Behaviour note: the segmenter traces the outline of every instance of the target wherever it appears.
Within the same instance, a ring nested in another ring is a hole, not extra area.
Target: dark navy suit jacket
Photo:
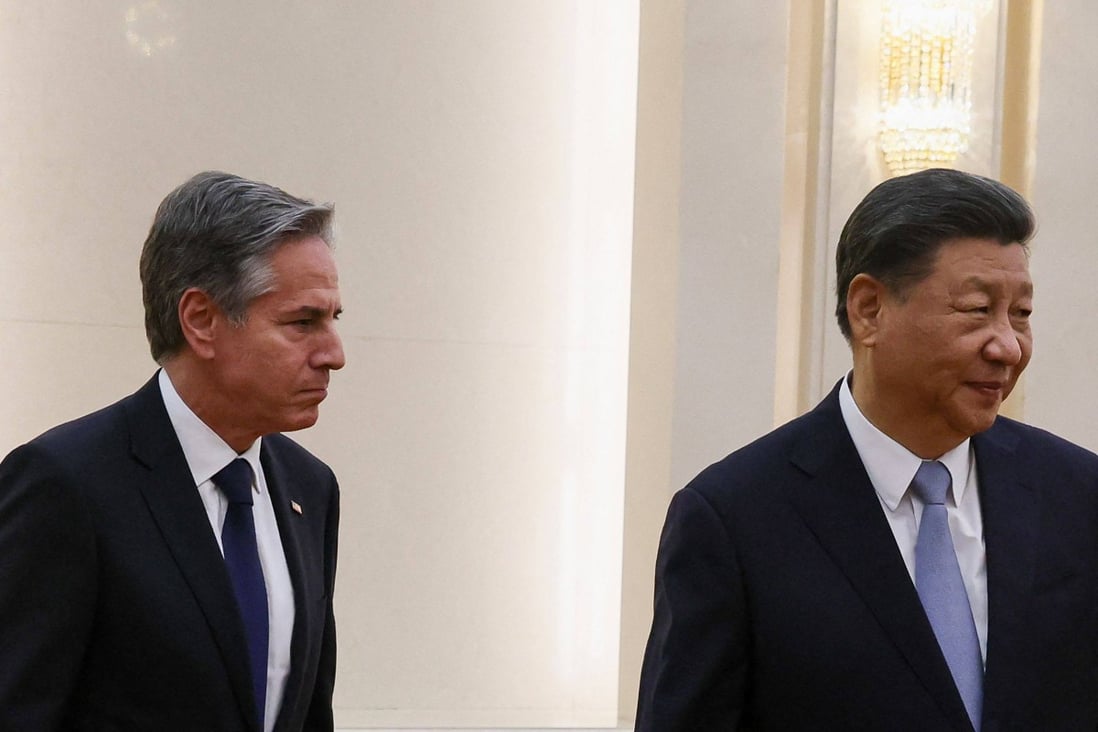
[[[53,730],[259,731],[243,630],[222,556],[153,377],[139,392],[91,415],[53,429],[11,453],[0,465],[0,731]],[[296,611],[291,648],[291,665],[276,731],[332,730],[332,697],[335,669],[335,634],[332,607],[338,520],[338,488],[332,470],[285,436],[264,436],[261,457],[291,578]]]
[[[673,498],[662,535],[656,569],[655,615],[642,670],[636,732],[703,732],[707,730],[971,730],[963,706],[872,485],[842,419],[836,388],[817,408],[709,467]],[[987,563],[988,623],[983,730],[1095,730],[1098,726],[1098,456],[1043,431],[1000,417],[989,430],[972,438],[979,477]]]

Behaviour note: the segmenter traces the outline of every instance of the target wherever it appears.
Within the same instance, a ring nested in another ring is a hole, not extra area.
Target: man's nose
[[[1021,336],[1011,323],[1008,316],[995,321],[992,333],[984,348],[985,357],[990,360],[1003,363],[1009,366],[1017,365],[1021,360],[1023,352],[1021,341]]]
[[[346,361],[341,339],[333,324],[328,329],[324,337],[324,343],[316,350],[312,365],[316,368],[324,368],[335,370],[342,369]]]

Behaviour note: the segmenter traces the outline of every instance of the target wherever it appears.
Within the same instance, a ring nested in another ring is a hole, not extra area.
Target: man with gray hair
[[[335,322],[341,311],[337,273],[330,249],[331,207],[302,200],[269,185],[208,171],[188,180],[162,201],[140,259],[147,337],[160,371],[135,394],[90,415],[53,429],[8,454],[0,466],[0,730],[294,731],[331,730],[335,659],[333,596],[338,519],[338,486],[330,468],[281,433],[314,425],[332,371],[345,365]]]

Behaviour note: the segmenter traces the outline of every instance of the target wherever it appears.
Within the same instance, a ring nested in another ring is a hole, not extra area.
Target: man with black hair
[[[643,667],[636,729],[640,732],[702,732],[708,730],[1092,730],[1098,727],[1098,456],[1050,434],[997,415],[1032,355],[1030,320],[1033,295],[1026,246],[1035,226],[1030,208],[1018,194],[998,181],[940,168],[893,179],[877,186],[855,209],[841,234],[837,254],[837,320],[852,349],[853,369],[816,408],[707,468],[672,499],[656,565],[655,615]]]

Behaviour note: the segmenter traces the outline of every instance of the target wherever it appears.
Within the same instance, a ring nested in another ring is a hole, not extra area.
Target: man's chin
[[[972,436],[983,432],[991,428],[995,421],[998,415],[998,409],[993,410],[982,410],[978,413],[966,415],[964,433],[971,437]]]
[[[311,427],[318,421],[318,416],[319,410],[317,406],[307,409],[286,419],[280,427],[278,431],[283,432],[290,432],[297,431]]]

